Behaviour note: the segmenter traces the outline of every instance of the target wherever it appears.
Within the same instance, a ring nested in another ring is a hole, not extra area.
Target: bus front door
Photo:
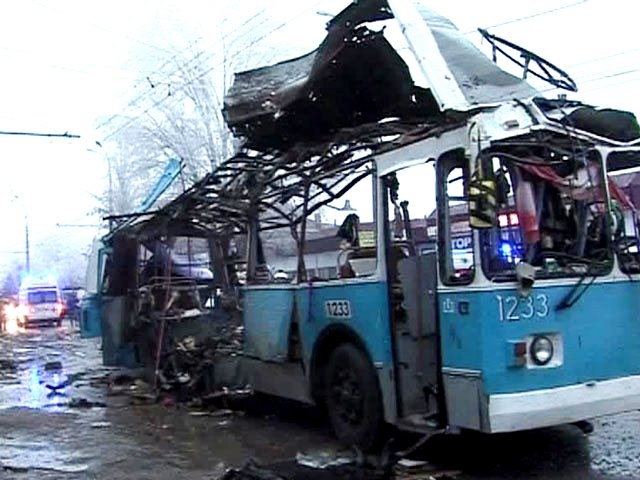
[[[394,335],[398,389],[398,405],[401,422],[416,427],[435,427],[439,425],[438,415],[440,411],[439,358],[436,300],[437,280],[435,251],[420,255],[411,256],[400,260],[397,265],[398,279],[390,278],[393,311],[392,316]]]

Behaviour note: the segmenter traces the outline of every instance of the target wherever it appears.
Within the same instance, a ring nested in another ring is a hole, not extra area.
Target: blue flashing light
[[[501,256],[502,256],[509,259],[512,258],[513,254],[513,248],[511,244],[507,242],[502,242],[499,248]]]
[[[56,275],[51,273],[40,275],[29,274],[24,277],[21,282],[21,288],[27,288],[30,286],[53,285],[57,285],[58,284]]]

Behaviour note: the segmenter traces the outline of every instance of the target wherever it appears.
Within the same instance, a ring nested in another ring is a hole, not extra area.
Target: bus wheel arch
[[[327,329],[319,336],[313,353],[311,365],[311,381],[312,395],[318,405],[324,406],[337,437],[346,444],[355,445],[364,450],[368,450],[377,447],[383,431],[383,405],[381,392],[376,370],[369,354],[363,342],[349,327],[336,325]]]
[[[312,397],[317,404],[321,406],[324,402],[323,381],[323,372],[333,351],[339,346],[345,343],[351,343],[366,352],[368,352],[362,340],[352,329],[347,326],[338,324],[334,324],[324,329],[320,334],[315,342],[310,363],[310,384]]]

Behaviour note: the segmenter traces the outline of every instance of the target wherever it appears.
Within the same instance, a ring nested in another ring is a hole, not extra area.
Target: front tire
[[[349,446],[354,445],[365,451],[375,448],[382,432],[383,420],[381,395],[375,370],[368,357],[362,350],[351,344],[344,344],[337,347],[331,354],[324,373],[324,389],[328,414],[335,433],[339,440]]]

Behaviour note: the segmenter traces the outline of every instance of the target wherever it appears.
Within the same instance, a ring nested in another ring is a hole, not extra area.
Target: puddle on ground
[[[87,407],[87,402],[79,402],[83,399],[90,403],[99,400],[104,393],[81,382],[82,378],[107,373],[108,369],[101,367],[99,339],[79,340],[77,332],[63,327],[43,329],[38,331],[24,330],[11,335],[0,336],[0,346],[4,353],[0,366],[0,409],[4,410],[15,407],[25,407],[35,409],[45,409],[55,412],[79,406]]]

